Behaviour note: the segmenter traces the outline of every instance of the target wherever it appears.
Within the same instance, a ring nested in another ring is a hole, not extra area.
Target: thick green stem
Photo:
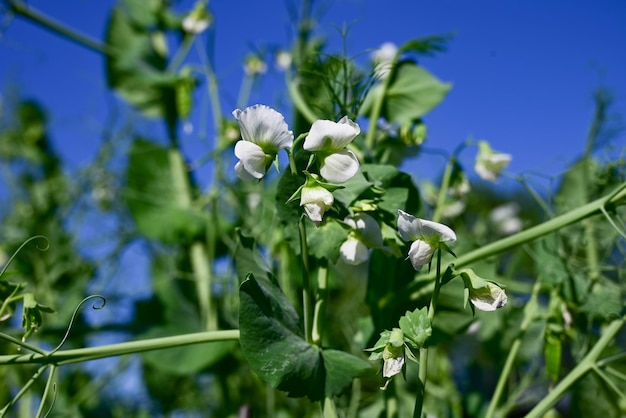
[[[626,317],[621,318],[613,321],[606,327],[601,337],[594,346],[578,365],[567,374],[551,392],[538,403],[526,416],[526,418],[540,418],[564,396],[573,384],[581,378],[588,372],[597,366],[598,358],[602,352],[614,338],[624,324]]]
[[[212,306],[211,285],[212,280],[211,261],[208,256],[205,245],[198,241],[191,243],[188,249],[195,281],[201,321],[205,330],[213,330],[217,328],[217,316],[214,307]],[[181,209],[190,210],[192,206],[192,194],[189,182],[186,166],[178,149],[172,149],[169,154],[169,158],[171,171],[171,177],[175,192],[176,203]]]
[[[298,223],[300,238],[302,263],[303,265],[302,290],[303,306],[304,328],[304,333],[306,341],[310,343],[312,342],[312,325],[311,321],[312,317],[311,306],[310,272],[306,231],[305,221],[302,217]]]
[[[325,310],[327,293],[328,269],[324,266],[320,266],[318,270],[318,296],[315,305],[312,329],[312,342],[317,345],[321,345],[323,336],[323,324],[325,320]]]
[[[519,332],[512,344],[503,368],[500,374],[499,379],[488,408],[485,418],[490,418],[493,416],[500,399],[503,393],[509,376],[513,368],[514,361],[520,349],[522,340],[527,330],[538,314],[538,306],[537,302],[539,291],[541,287],[540,283],[536,281],[531,296],[524,309],[524,315]]]
[[[101,358],[110,357],[181,346],[239,339],[239,330],[223,330],[194,333],[168,337],[150,339],[78,349],[60,350],[51,354],[40,354],[0,355],[0,366],[20,364],[55,364],[59,365],[82,362]]]
[[[419,386],[413,414],[413,418],[421,418],[422,412],[427,380],[428,356],[428,347],[421,347],[419,354]],[[435,285],[430,305],[428,311],[428,317],[430,325],[432,326],[436,311],[441,285],[441,249],[438,249],[436,257],[437,257],[436,268]]]
[[[626,197],[626,182],[617,188],[614,192],[578,208],[528,229],[518,233],[478,248],[455,259],[454,264],[456,268],[464,267],[477,261],[486,259],[526,243],[531,242],[539,238],[601,212],[605,206],[615,204],[623,204]],[[427,274],[409,285],[405,294],[410,295],[411,300],[422,296],[418,289],[424,286],[424,281],[434,280],[434,274]],[[382,307],[392,300],[388,297],[380,301]]]

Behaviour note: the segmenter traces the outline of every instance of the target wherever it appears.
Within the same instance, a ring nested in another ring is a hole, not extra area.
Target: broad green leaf
[[[451,88],[452,84],[441,82],[426,70],[410,61],[405,61],[397,64],[397,66],[383,100],[383,105],[381,116],[392,123],[402,123],[420,118],[429,112],[441,102]],[[361,115],[368,115],[374,104],[383,93],[383,85],[380,84],[370,90],[365,99],[360,111]]]
[[[342,227],[336,222],[331,220],[327,220],[321,224],[319,228],[314,227],[311,222],[306,222],[307,226],[307,239],[309,254],[319,259],[326,259],[334,261],[339,257],[339,249],[342,243],[347,239],[348,231]]]
[[[354,378],[370,367],[367,362],[349,354],[332,350],[323,350],[306,342],[302,336],[300,320],[295,310],[280,289],[274,282],[264,279],[256,279],[250,274],[240,287],[240,305],[239,320],[241,348],[251,367],[260,377],[274,387],[287,392],[292,397],[307,397],[314,401],[340,393]]]
[[[202,233],[205,226],[205,219],[202,213],[190,207],[187,187],[176,180],[179,168],[176,162],[180,157],[176,150],[168,150],[152,142],[141,139],[136,139],[131,146],[127,171],[127,186],[124,192],[124,197],[133,218],[140,233],[149,238],[171,244],[182,242],[187,242]]]

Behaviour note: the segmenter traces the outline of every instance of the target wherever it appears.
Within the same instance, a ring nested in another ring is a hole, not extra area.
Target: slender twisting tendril
[[[61,341],[53,350],[48,353],[49,355],[53,354],[62,348],[67,339],[68,338],[74,323],[76,317],[79,311],[85,303],[92,299],[100,299],[102,305],[98,305],[96,300],[92,305],[92,309],[97,310],[103,309],[106,304],[106,300],[103,296],[99,295],[90,295],[82,300],[75,309],[73,313],[65,334]]]

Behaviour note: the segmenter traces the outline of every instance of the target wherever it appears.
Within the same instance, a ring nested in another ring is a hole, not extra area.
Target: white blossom
[[[277,152],[282,149],[291,147],[294,139],[293,132],[289,130],[282,114],[268,106],[262,105],[254,105],[242,110],[237,109],[232,112],[240,127],[242,139],[235,144],[235,156],[241,160],[235,166],[236,174],[243,180],[249,181],[263,178],[272,161],[276,158]]]
[[[494,311],[505,306],[508,302],[508,298],[504,290],[495,283],[484,279],[479,276],[471,269],[464,269],[459,273],[464,282],[466,290],[469,294],[469,300],[475,308],[484,311]]]
[[[486,286],[475,289],[470,287],[469,293],[470,291],[469,301],[478,309],[484,311],[493,311],[507,305],[508,298],[504,290],[494,283],[486,281]]]
[[[363,212],[359,212],[352,216],[348,216],[344,219],[344,223],[351,227],[351,231],[347,239],[340,248],[340,255],[347,264],[358,265],[368,260],[370,253],[369,249],[383,247],[383,242],[382,231],[377,221],[369,215]]]
[[[183,30],[189,33],[195,34],[199,34],[206,30],[210,25],[212,21],[212,17],[208,10],[203,2],[198,1],[190,13],[183,19],[182,24]]]
[[[497,181],[500,174],[509,164],[513,157],[509,154],[496,152],[492,150],[487,141],[479,141],[479,151],[475,163],[475,171],[482,179],[493,182]]]
[[[401,210],[398,210],[398,231],[401,237],[407,241],[412,241],[408,256],[413,266],[417,271],[421,266],[430,262],[434,253],[439,246],[439,243],[448,241],[452,242],[456,241],[456,235],[452,229],[445,225],[435,222],[417,218]]]
[[[315,152],[321,160],[320,169],[320,173],[324,179],[332,183],[344,183],[355,175],[358,171],[360,166],[356,155],[351,151],[344,148],[360,133],[360,128],[358,124],[352,121],[345,115],[339,122],[335,122],[328,120],[318,120],[314,122],[304,142],[303,147],[306,151]]]
[[[334,204],[334,198],[332,193],[322,186],[305,186],[301,190],[300,206],[304,206],[305,212],[309,219],[314,222],[316,226],[319,226],[323,218],[324,213]]]
[[[377,49],[372,53],[372,59],[374,62],[374,73],[377,78],[382,79],[386,78],[389,74],[398,51],[398,47],[394,43],[390,42],[384,43]]]

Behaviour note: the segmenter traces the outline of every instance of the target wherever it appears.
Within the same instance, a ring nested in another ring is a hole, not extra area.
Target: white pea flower
[[[241,160],[235,166],[235,170],[238,176],[243,180],[249,181],[263,178],[279,150],[292,147],[294,137],[293,132],[289,130],[282,114],[268,106],[262,105],[254,105],[241,110],[237,109],[232,113],[239,125],[242,139],[235,144],[235,156]]]
[[[383,239],[381,229],[377,221],[366,213],[361,212],[352,216],[348,216],[343,221],[352,228],[347,240],[340,246],[340,254],[343,260],[348,264],[357,265],[369,260],[370,248],[378,248],[383,246]]]
[[[331,192],[325,188],[319,185],[312,185],[314,186],[305,185],[301,190],[300,206],[304,206],[305,212],[309,219],[314,222],[316,226],[319,226],[323,218],[324,213],[334,204],[334,198]]]
[[[519,216],[519,206],[515,201],[495,207],[490,213],[489,216],[490,221],[494,224],[497,230],[500,235],[511,235],[521,231],[523,226],[522,221]]]
[[[244,72],[249,76],[254,77],[263,74],[267,72],[267,65],[263,59],[259,55],[255,54],[249,54],[246,58],[244,64]]]
[[[280,71],[287,71],[291,66],[293,59],[291,53],[285,50],[280,50],[276,53],[275,60],[275,64],[276,68]]]
[[[341,257],[347,264],[353,265],[357,265],[361,264],[365,262],[369,259],[370,254],[369,249],[361,240],[351,235],[342,243],[339,250]]]
[[[320,173],[324,179],[332,183],[344,183],[355,175],[358,171],[360,166],[356,155],[351,151],[344,148],[360,133],[360,126],[351,120],[345,115],[339,122],[335,122],[328,120],[318,120],[314,122],[304,142],[303,147],[305,150],[316,153],[321,160]]]
[[[387,77],[392,67],[393,63],[398,51],[398,47],[394,43],[390,42],[384,43],[377,49],[372,53],[372,57],[375,66],[374,71],[376,78],[383,79]]]
[[[475,171],[482,179],[493,182],[497,181],[500,174],[508,165],[513,157],[509,154],[496,152],[492,150],[487,141],[480,141],[478,145],[479,147],[479,151],[475,163]]]
[[[442,242],[452,242],[456,241],[456,235],[452,229],[445,225],[435,222],[417,218],[401,210],[398,210],[398,231],[403,240],[412,241],[408,256],[413,266],[417,271],[423,265],[428,264],[431,260],[433,255]]]
[[[463,279],[469,300],[475,308],[484,311],[494,311],[505,306],[508,302],[508,298],[504,290],[495,283],[484,279],[475,274],[472,269],[465,269],[460,272],[461,279]]]
[[[200,34],[208,28],[212,22],[212,17],[210,13],[206,8],[205,2],[198,1],[190,13],[183,19],[182,24],[183,29],[187,32],[193,34]]]

